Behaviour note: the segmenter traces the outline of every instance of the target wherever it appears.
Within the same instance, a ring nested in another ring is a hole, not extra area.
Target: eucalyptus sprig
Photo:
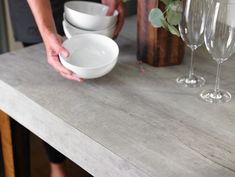
[[[162,27],[169,31],[173,34],[179,36],[181,35],[176,27],[179,23],[181,17],[182,9],[182,0],[161,0],[164,4],[166,6],[164,12],[162,12],[162,10],[158,8],[155,8],[150,11],[148,18],[151,23],[155,28],[159,28]]]

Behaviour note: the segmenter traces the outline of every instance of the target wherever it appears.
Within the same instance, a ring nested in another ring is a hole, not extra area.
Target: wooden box
[[[178,36],[173,35],[166,30],[162,28],[157,28],[159,29],[154,28],[148,20],[149,13],[153,8],[158,7],[164,11],[164,4],[159,0],[138,0],[137,17],[138,22],[137,24],[138,28],[137,39],[138,46],[137,53],[137,59],[143,62],[157,67],[160,66],[167,66],[180,64],[182,62],[184,55],[185,46],[181,38],[177,37]]]

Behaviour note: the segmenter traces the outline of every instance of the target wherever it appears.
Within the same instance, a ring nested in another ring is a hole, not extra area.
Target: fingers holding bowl
[[[65,68],[61,63],[59,59],[59,56],[58,55],[54,55],[48,54],[48,63],[58,72],[65,78],[72,80],[78,81],[81,82],[82,80],[81,78],[77,77],[73,74],[73,72],[68,69]],[[65,49],[63,49],[61,55],[66,56],[68,57],[69,55],[68,51]]]

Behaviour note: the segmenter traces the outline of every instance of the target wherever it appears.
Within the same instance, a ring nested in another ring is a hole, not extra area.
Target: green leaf
[[[176,12],[171,10],[170,9],[167,13],[167,16],[166,17],[169,24],[174,25],[178,25],[181,17],[181,13]]]
[[[164,14],[163,13],[159,8],[152,9],[149,14],[149,20],[152,24],[154,27],[158,28],[162,27],[169,31],[171,33],[175,35],[180,36],[180,34],[178,30],[175,26],[178,25],[180,20],[183,8],[182,5],[182,0],[161,0],[165,5],[166,6],[165,9]],[[166,13],[166,18],[164,15]]]
[[[182,1],[180,0],[174,0],[176,1],[171,1],[168,6],[167,6],[169,11],[173,11],[177,13],[182,13],[183,8],[182,5]]]
[[[167,31],[168,29],[168,25],[169,25],[165,19],[164,17],[162,20],[161,18],[162,27],[166,29]]]
[[[175,26],[169,24],[168,27],[169,31],[173,34],[178,36],[179,38],[180,34],[178,30]]]
[[[154,27],[157,28],[162,27],[163,25],[161,21],[163,21],[161,20],[165,18],[164,17],[162,12],[159,8],[155,8],[151,10],[148,17],[149,17],[149,20]]]

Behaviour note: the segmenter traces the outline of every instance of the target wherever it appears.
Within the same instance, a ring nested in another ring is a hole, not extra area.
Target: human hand
[[[60,62],[59,58],[59,54],[66,58],[69,56],[69,52],[64,48],[62,46],[62,38],[57,34],[51,33],[53,34],[47,35],[46,39],[44,39],[44,42],[46,49],[47,56],[48,62],[50,65],[64,77],[68,79],[77,81],[81,82],[82,80],[82,79],[75,76],[72,71],[68,70],[69,69],[64,68]]]
[[[65,58],[69,56],[69,52],[64,48],[62,46],[62,38],[57,34],[56,29],[55,23],[53,17],[50,0],[39,0],[41,1],[35,0],[27,0],[28,3],[31,10],[33,14],[44,43],[45,44],[48,62],[56,70],[64,77],[68,79],[79,81],[83,80],[73,75],[73,73],[62,66],[59,59],[59,54],[61,54]]]
[[[113,15],[114,11],[117,10],[119,12],[118,19],[115,31],[114,32],[113,38],[116,38],[121,30],[124,23],[124,10],[122,2],[122,0],[102,0],[102,4],[107,5],[109,8],[107,14],[108,15],[110,16]]]

